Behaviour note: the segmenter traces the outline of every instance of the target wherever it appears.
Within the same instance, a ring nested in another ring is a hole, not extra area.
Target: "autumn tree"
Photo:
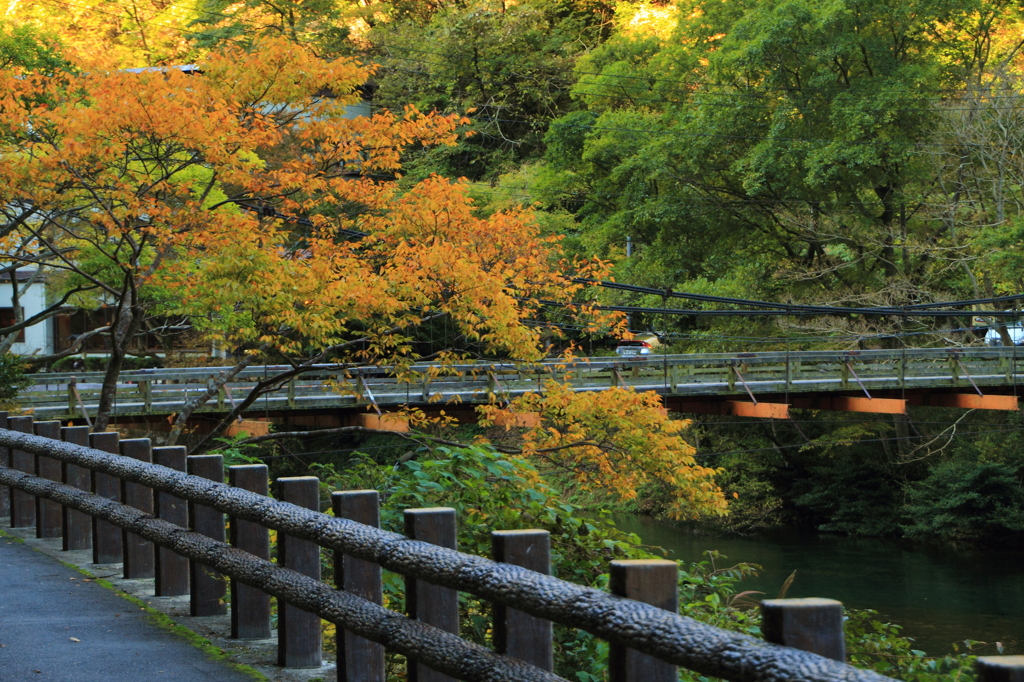
[[[569,302],[577,289],[559,269],[556,240],[540,238],[527,212],[511,211],[477,219],[462,185],[433,177],[400,196],[393,178],[405,145],[452,143],[461,117],[424,115],[409,107],[403,118],[387,113],[347,120],[345,112],[370,70],[348,60],[322,62],[285,40],[267,40],[247,54],[234,47],[209,56],[198,75],[172,69],[158,72],[67,75],[7,72],[1,122],[5,131],[4,202],[24,206],[29,214],[15,229],[55,256],[54,265],[102,293],[114,311],[111,351],[95,428],[106,428],[118,374],[129,345],[150,313],[174,311],[188,314],[208,337],[243,350],[243,363],[277,353],[297,367],[324,358],[346,362],[382,362],[413,358],[404,331],[436,316],[447,316],[487,352],[537,358],[539,331],[525,324],[542,299]],[[163,293],[163,301],[145,295],[146,287]],[[363,239],[348,241],[355,230]]]
[[[25,0],[12,0],[6,11],[7,18],[21,27],[47,31],[57,35],[64,48],[63,57],[85,68],[131,68],[188,63],[196,54],[187,25],[195,16],[194,5],[186,0],[91,0],[30,2]]]
[[[715,481],[716,470],[699,464],[695,458],[696,450],[681,437],[691,422],[669,417],[658,395],[652,392],[640,393],[628,388],[612,388],[601,391],[575,392],[570,380],[565,383],[548,380],[541,391],[528,393],[511,401],[509,408],[496,404],[480,407],[484,425],[495,425],[510,407],[515,413],[536,415],[538,422],[521,431],[522,446],[516,452],[540,463],[541,469],[567,476],[572,488],[585,492],[596,492],[619,501],[634,501],[642,489],[660,489],[669,501],[661,512],[675,519],[690,519],[709,514],[725,515],[727,506],[722,491]]]

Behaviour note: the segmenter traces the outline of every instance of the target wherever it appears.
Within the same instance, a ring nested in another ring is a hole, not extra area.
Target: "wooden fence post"
[[[154,572],[155,582],[155,596],[161,597],[189,595],[189,560],[166,547],[157,547],[156,551]],[[186,528],[188,527],[188,505],[186,501],[164,492],[157,492],[155,498],[155,515],[165,521]],[[167,446],[152,448],[153,459],[156,464],[178,471],[186,472],[186,461],[187,449],[183,446]]]
[[[458,594],[456,590],[435,585],[406,576],[406,608],[409,616],[454,634],[459,634]],[[425,508],[421,509],[406,509],[404,513],[406,535],[412,539],[453,549],[457,549],[456,512],[451,508]],[[408,678],[410,682],[454,682],[454,678],[432,670],[410,659],[408,663]]]
[[[494,643],[496,651],[527,662],[544,670],[553,671],[552,625],[550,621],[534,617],[501,604],[494,603]],[[543,530],[508,530],[492,532],[492,552],[494,560],[523,567],[550,576],[550,532]]]
[[[227,609],[224,599],[226,595],[226,584],[223,575],[213,569],[190,560],[190,612],[193,617],[199,617],[225,614]],[[189,502],[189,526],[196,532],[221,542],[225,541],[225,522],[223,513],[209,507]],[[223,483],[223,457],[219,455],[198,455],[187,457],[187,472],[192,475],[201,477]]]
[[[35,498],[29,494],[12,488],[10,499],[10,527],[15,528],[33,527],[36,522]],[[12,448],[10,452],[11,468],[30,474],[35,474],[35,459],[33,454]],[[8,429],[24,433],[33,433],[33,418],[29,416],[8,417]]]
[[[804,598],[765,600],[761,601],[762,631],[765,641],[814,653],[834,660],[845,661],[845,647],[843,631],[843,608],[841,602],[829,599]]]
[[[10,488],[6,486],[0,486],[0,517],[10,517]],[[4,447],[0,447],[0,466],[7,467],[11,467],[9,448]],[[8,429],[8,411],[0,411],[0,429]]]
[[[122,533],[120,528],[106,521],[94,517],[92,521],[93,537],[93,563],[98,564],[120,563],[123,558]],[[121,488],[119,479],[111,475],[92,471],[92,492],[101,497],[119,502],[121,498]],[[120,438],[118,432],[103,432],[89,434],[90,447],[116,455],[119,451],[118,443]]]
[[[62,507],[63,532],[63,551],[86,550],[91,549],[92,544],[91,518],[88,514],[66,507]],[[64,483],[85,491],[91,491],[91,471],[87,468],[65,463],[62,466],[62,479]],[[88,447],[89,439],[89,426],[68,426],[61,429],[62,439],[66,442]]]
[[[640,601],[678,614],[678,565],[672,560],[622,560],[610,562],[610,586],[612,594]],[[612,644],[609,650],[609,682],[675,682],[679,679],[676,666],[628,648]]]
[[[386,682],[384,650],[383,646],[365,639],[339,628],[337,635],[337,682]],[[335,579],[337,588],[379,605],[383,603],[383,589],[381,569],[379,565],[335,552],[334,558]],[[379,494],[377,490],[337,491],[331,494],[333,511],[336,517],[350,520],[376,528],[380,527],[379,510]]]
[[[60,538],[63,534],[62,505],[44,498],[36,497],[36,538]],[[61,461],[41,455],[34,455],[35,460],[34,475],[56,482],[61,482]],[[61,421],[44,421],[34,423],[35,435],[56,441],[60,441]]]
[[[267,639],[271,637],[271,596],[232,578],[230,583],[231,601],[231,637],[237,639]],[[232,517],[230,521],[230,539],[232,546],[266,560],[270,560],[270,542],[268,529],[256,523]],[[268,467],[264,464],[229,466],[229,485],[264,496],[268,495]]]
[[[132,533],[122,530],[122,539],[124,550],[123,574],[125,579],[146,579],[155,577],[155,545]],[[138,483],[122,481],[122,499],[125,504],[150,514],[154,514],[154,494],[152,489]],[[148,463],[152,463],[152,449],[150,439],[146,438],[120,440],[120,455]]]
[[[1024,682],[1024,654],[1014,656],[994,656],[980,657],[976,659],[977,682]]]
[[[142,395],[144,404],[144,412],[148,414],[152,411],[152,386],[151,381],[139,381],[139,390]]]
[[[278,634],[278,665],[288,668],[319,668],[322,664],[322,650],[320,617],[286,603],[278,602],[279,621]],[[316,543],[278,533],[278,563],[293,570],[316,579],[320,579],[320,548]],[[276,480],[276,498],[298,506],[319,511],[319,478],[306,476],[282,478]]]

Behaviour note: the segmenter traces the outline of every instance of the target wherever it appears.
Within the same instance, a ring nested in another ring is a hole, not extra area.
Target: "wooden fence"
[[[754,398],[759,395],[855,391],[870,396],[870,391],[895,390],[950,389],[981,393],[981,388],[1015,386],[1024,376],[1024,348],[1019,363],[1017,347],[984,347],[854,351],[811,351],[640,356],[636,358],[583,358],[569,362],[553,361],[535,364],[482,362],[449,366],[414,365],[408,374],[398,377],[389,368],[320,365],[260,399],[251,411],[352,407],[375,404],[381,407],[455,400],[470,403],[513,398],[529,391],[542,391],[545,381],[569,382],[576,390],[589,391],[621,386],[673,396],[733,395]],[[126,371],[120,375],[113,415],[126,416],[179,412],[188,399],[206,390],[223,368],[179,368]],[[79,418],[95,409],[103,373],[33,374],[35,384],[20,394],[18,403],[38,416],[50,418]],[[262,379],[291,368],[283,366],[260,366],[245,369],[196,412],[226,413]]]
[[[610,682],[669,682],[677,679],[680,665],[706,675],[741,681],[875,681],[889,678],[844,664],[841,603],[815,599],[774,600],[762,603],[763,630],[768,643],[678,616],[677,565],[672,561],[614,561],[609,565],[612,595],[550,577],[549,535],[540,530],[494,530],[494,560],[456,552],[455,510],[443,508],[405,510],[405,536],[380,530],[377,491],[344,491],[331,494],[334,516],[320,513],[318,479],[311,477],[280,478],[274,484],[274,498],[268,497],[267,467],[261,464],[229,467],[227,486],[220,455],[186,456],[183,447],[152,447],[148,439],[119,440],[117,433],[87,433],[89,429],[0,414],[0,516],[9,514],[11,527],[35,527],[38,538],[63,538],[64,550],[92,549],[95,563],[123,563],[125,578],[153,578],[156,596],[190,595],[192,616],[220,615],[230,608],[232,637],[262,639],[271,636],[271,597],[277,597],[279,665],[300,668],[321,666],[321,618],[338,624],[338,680],[384,682],[384,648],[406,655],[409,680],[444,682],[448,680],[563,680],[552,672],[552,621],[585,630],[610,641],[609,677]],[[458,591],[494,602],[493,651],[459,638]],[[406,616],[382,608],[381,567],[406,576]],[[1022,657],[981,658],[978,668],[982,682],[1022,679]],[[321,548],[333,550],[335,587],[320,581]],[[269,529],[277,530],[277,563],[270,562]],[[225,534],[225,513],[230,517],[230,539]],[[231,585],[229,604],[224,603],[228,581]]]

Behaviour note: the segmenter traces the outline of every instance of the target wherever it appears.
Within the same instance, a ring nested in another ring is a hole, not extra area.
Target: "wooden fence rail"
[[[546,380],[570,383],[576,390],[593,391],[621,385],[673,396],[796,394],[814,392],[937,389],[962,390],[970,394],[982,387],[1014,386],[1024,375],[1024,351],[1013,347],[974,347],[857,351],[811,351],[641,356],[637,358],[587,358],[531,364],[481,362],[440,367],[423,364],[414,365],[410,372],[397,377],[390,368],[321,365],[259,400],[252,411],[370,405],[388,406],[454,400],[470,403],[509,398],[542,389]],[[179,412],[189,398],[203,392],[224,367],[130,370],[121,373],[113,414],[125,416]],[[22,406],[48,418],[80,418],[96,408],[102,373],[33,374],[34,385],[19,394]],[[290,368],[279,366],[257,366],[242,371],[216,397],[197,410],[201,413],[224,413],[259,380]]]
[[[276,481],[277,500],[266,496],[266,468],[257,464],[229,468],[231,485],[224,485],[220,456],[191,456],[181,472],[181,448],[155,448],[156,465],[147,462],[148,444],[134,440],[116,444],[116,434],[91,434],[93,446],[102,440],[103,449],[83,447],[79,431],[28,421],[18,431],[0,428],[0,486],[9,486],[21,498],[7,497],[12,525],[16,506],[40,501],[80,513],[115,528],[125,559],[125,575],[153,560],[157,590],[181,590],[182,556],[189,561],[193,614],[222,613],[225,579],[232,579],[232,635],[264,638],[270,631],[269,596],[279,599],[279,663],[296,667],[320,667],[320,618],[338,624],[338,680],[384,682],[383,648],[392,649],[408,657],[410,679],[435,682],[446,680],[563,680],[551,672],[551,621],[583,629],[611,642],[610,682],[657,682],[677,679],[677,664],[707,675],[742,681],[875,681],[889,678],[843,664],[841,604],[827,600],[775,600],[764,605],[765,632],[773,644],[705,625],[677,614],[677,565],[670,561],[611,562],[612,595],[550,577],[546,532],[534,530],[495,531],[495,561],[456,552],[454,509],[406,510],[407,537],[380,530],[376,491],[337,492],[331,496],[335,517],[318,510],[318,481],[310,476]],[[458,590],[495,603],[495,652],[458,637]],[[382,608],[381,567],[406,575],[408,617]],[[1018,679],[1024,664],[1013,656],[983,659],[978,668],[982,681]],[[334,550],[336,589],[319,580],[320,547]],[[104,475],[120,482],[121,500],[95,492]],[[278,531],[278,563],[269,562],[268,528]],[[224,541],[224,515],[231,517],[231,545]],[[87,485],[72,466],[91,470],[93,479]],[[45,465],[47,458],[62,463],[59,471]],[[187,528],[179,506],[188,502]],[[17,419],[1,413],[2,427]],[[31,434],[62,434],[63,441]]]

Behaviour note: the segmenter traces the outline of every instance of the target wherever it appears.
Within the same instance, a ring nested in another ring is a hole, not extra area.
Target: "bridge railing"
[[[0,416],[0,485],[14,527],[35,526],[38,537],[63,537],[64,549],[92,549],[96,563],[123,562],[126,577],[153,577],[157,595],[189,593],[193,616],[224,613],[225,578],[231,581],[232,636],[260,638],[270,636],[270,594],[279,600],[279,664],[296,667],[320,667],[320,618],[338,624],[339,680],[384,680],[383,647],[407,656],[412,680],[562,680],[552,673],[551,622],[582,629],[610,642],[610,682],[668,682],[677,678],[676,666],[732,681],[864,681],[889,679],[843,663],[841,604],[828,600],[779,600],[764,604],[764,632],[775,641],[800,647],[782,646],[703,624],[677,614],[677,565],[671,561],[611,562],[612,595],[551,577],[545,531],[494,531],[495,560],[456,552],[454,509],[406,510],[406,536],[379,530],[376,491],[337,492],[332,495],[334,516],[319,512],[318,480],[311,477],[277,479],[274,499],[267,495],[267,469],[263,464],[229,467],[232,485],[223,484],[223,458],[213,454],[186,458],[181,447],[152,448],[148,439],[119,440],[117,433],[88,433],[88,428]],[[458,637],[458,592],[466,592],[495,604],[494,651]],[[408,617],[381,606],[381,567],[405,575]],[[320,548],[334,551],[337,589],[320,580]],[[278,531],[278,563],[270,562],[268,528]],[[230,516],[231,544],[226,543],[224,515]]]
[[[930,388],[976,390],[978,386],[1010,386],[1019,381],[1024,371],[1024,348],[1018,363],[1017,349],[979,347],[857,351],[811,351],[643,356],[638,358],[581,358],[570,362],[552,361],[532,365],[482,362],[453,365],[442,369],[421,363],[399,377],[388,367],[346,367],[325,364],[285,384],[279,391],[263,397],[253,409],[267,410],[431,403],[455,399],[465,402],[485,402],[492,399],[510,399],[526,392],[542,390],[546,380],[569,381],[577,390],[599,390],[616,385],[680,396],[770,394],[828,391],[864,391]],[[204,392],[224,368],[184,368],[125,371],[121,374],[114,403],[114,415],[158,414],[179,411],[188,399]],[[33,374],[35,385],[20,394],[20,403],[42,417],[82,417],[97,401],[102,378],[100,373]],[[224,387],[199,412],[227,412],[262,379],[289,368],[284,366],[248,367]]]

